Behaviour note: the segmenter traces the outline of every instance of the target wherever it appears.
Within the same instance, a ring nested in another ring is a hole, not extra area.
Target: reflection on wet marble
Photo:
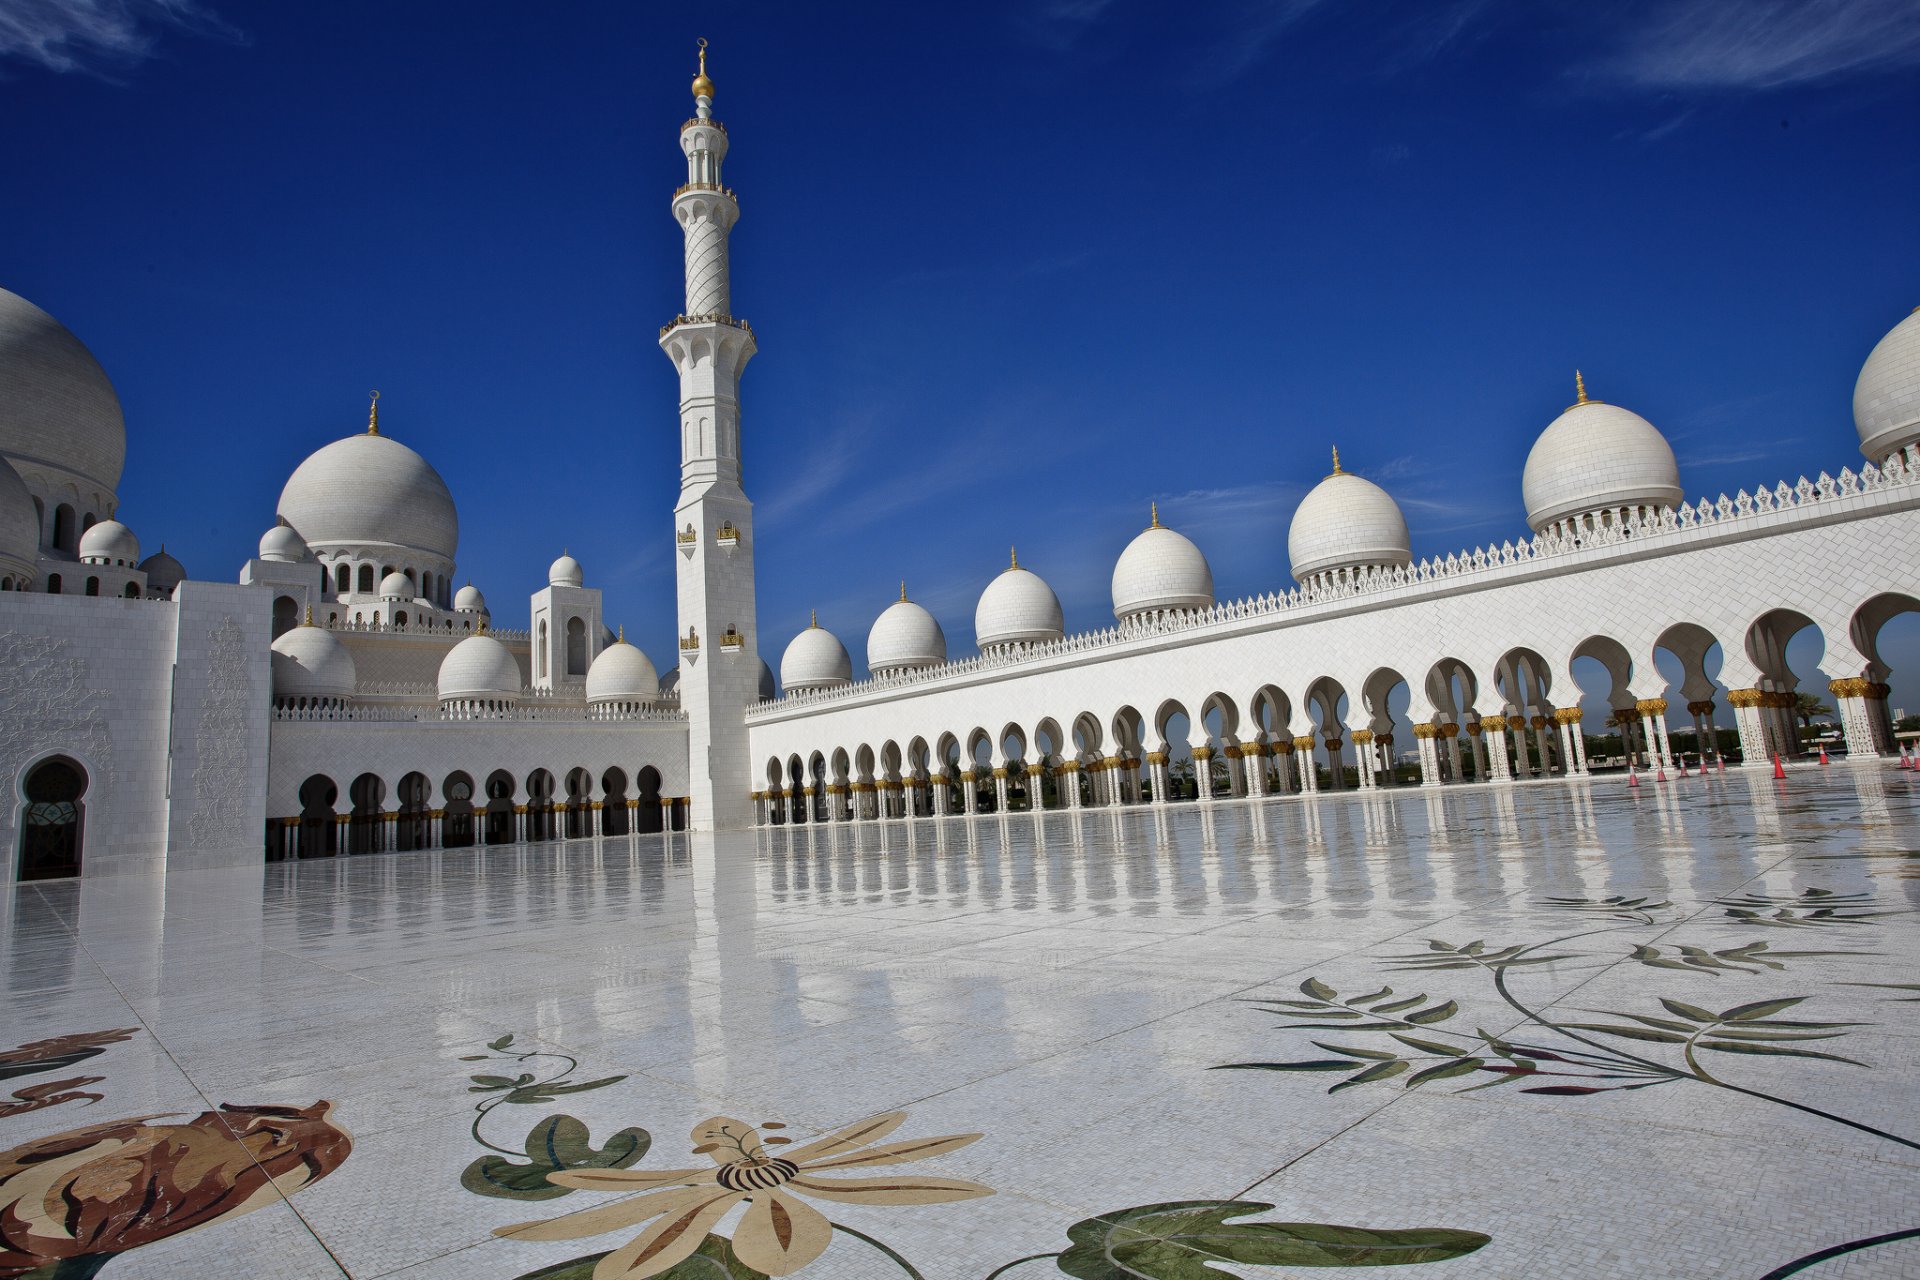
[[[113,1255],[106,1280],[192,1275],[505,1280],[618,1248],[649,1228],[643,1220],[585,1236],[494,1233],[646,1193],[649,1171],[688,1170],[686,1186],[731,1186],[724,1154],[690,1154],[697,1126],[732,1117],[771,1158],[873,1115],[906,1113],[876,1144],[932,1144],[882,1171],[935,1187],[918,1198],[814,1199],[792,1210],[802,1235],[754,1254],[753,1202],[699,1228],[744,1257],[801,1256],[817,1210],[839,1228],[802,1275],[902,1277],[890,1248],[930,1280],[978,1280],[1021,1257],[1009,1280],[1061,1275],[1070,1226],[1147,1205],[1243,1201],[1238,1222],[1444,1233],[1406,1253],[1419,1276],[1764,1278],[1823,1249],[1920,1227],[1920,1121],[1920,782],[1897,769],[1831,767],[1774,780],[1726,773],[1653,784],[1519,785],[1138,809],[618,838],[12,887],[0,924],[0,1049],[89,1032],[132,1031],[56,1072],[0,1080],[0,1092],[92,1077],[57,1104],[46,1088],[0,1111],[0,1149],[126,1118],[327,1102],[353,1153],[245,1215]],[[1278,1230],[1216,1236],[1223,1273],[1280,1277],[1354,1256],[1351,1243],[1276,1245]],[[1920,1275],[1920,1237],[1804,1263],[1814,1280]],[[1712,1078],[1627,1079],[1713,1047]],[[1343,1003],[1391,987],[1383,1019],[1430,1048],[1416,1049]],[[527,1165],[534,1131],[559,1138],[549,1166]],[[1636,1026],[1653,1039],[1564,1030]],[[1523,946],[1539,963],[1482,963]],[[1726,1019],[1705,1032],[1674,1007]],[[778,1194],[806,1201],[808,1172]],[[1620,1051],[1656,1065],[1620,1070]]]

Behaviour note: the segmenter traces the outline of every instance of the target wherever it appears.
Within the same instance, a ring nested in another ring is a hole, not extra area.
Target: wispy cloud
[[[1064,51],[1077,45],[1081,40],[1115,4],[1116,0],[1043,0],[1024,9],[1019,20],[1020,26],[1033,41],[1054,51]]]
[[[1765,90],[1860,73],[1888,71],[1920,65],[1920,7],[1911,0],[1672,0],[1648,10],[1649,21],[1627,24],[1628,44],[1599,67],[1610,78],[1645,88]]]
[[[0,0],[0,60],[17,60],[57,72],[82,72],[106,76],[150,58],[161,35],[169,29],[232,40],[239,38],[238,30],[194,0]]]

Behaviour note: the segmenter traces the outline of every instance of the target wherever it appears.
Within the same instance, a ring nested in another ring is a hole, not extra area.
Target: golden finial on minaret
[[[1150,529],[1163,528],[1158,519],[1157,510],[1157,500],[1150,502]]]
[[[1576,383],[1577,405],[1590,403],[1588,397],[1584,383],[1583,375],[1580,370],[1576,369]]]
[[[1331,474],[1336,475],[1344,474],[1340,462],[1337,446],[1332,446],[1332,465],[1333,469]]]
[[[908,600],[905,580],[900,580],[900,589],[899,602],[907,602]]]
[[[1010,561],[1009,570],[1018,569],[1019,567],[1017,559],[1017,548],[1010,545]]]
[[[372,390],[370,394],[370,411],[367,435],[379,435],[378,426],[377,403],[381,393],[377,390]]]
[[[703,97],[712,100],[715,92],[714,85],[706,71],[706,57],[708,42],[704,37],[697,40],[699,52],[699,71],[692,83],[692,94],[697,99]]]
[[[817,621],[817,609],[815,610],[810,610],[810,629],[817,629],[819,625]]]

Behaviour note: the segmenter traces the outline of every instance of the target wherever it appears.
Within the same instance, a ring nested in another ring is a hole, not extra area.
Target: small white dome
[[[998,575],[983,592],[977,604],[975,622],[976,642],[981,648],[1018,643],[1038,643],[1059,639],[1064,633],[1063,611],[1057,597],[1046,582],[1031,572],[1015,564]]]
[[[1335,469],[1303,498],[1289,526],[1288,545],[1292,576],[1303,581],[1312,575],[1338,569],[1405,565],[1411,562],[1409,529],[1397,502],[1381,487],[1357,475]]]
[[[134,565],[139,561],[139,543],[133,532],[122,522],[110,519],[98,522],[83,533],[78,544],[78,555],[83,562]]]
[[[778,697],[779,690],[773,671],[763,658],[759,664],[759,675],[757,690],[760,699],[769,700]],[[661,685],[663,689],[677,687],[679,668],[675,667]]]
[[[276,510],[312,548],[383,546],[413,550],[451,562],[458,544],[458,519],[453,500],[442,478],[417,452],[383,435],[361,434],[330,443],[304,460],[287,481]]]
[[[1863,453],[1876,464],[1920,439],[1920,307],[1885,334],[1869,354],[1857,379],[1853,401],[1853,412]]]
[[[1674,506],[1683,500],[1676,459],[1665,437],[1645,418],[1618,406],[1583,398],[1560,415],[1540,434],[1528,456],[1522,476],[1528,523],[1536,531],[1570,516],[1629,508]]]
[[[1114,614],[1118,620],[1143,612],[1168,609],[1206,609],[1214,603],[1213,584],[1209,563],[1194,543],[1180,533],[1159,524],[1155,508],[1152,525],[1131,541],[1116,563],[1111,580]]]
[[[517,699],[521,691],[522,679],[518,664],[506,647],[489,634],[477,633],[468,637],[452,648],[443,660],[437,678],[438,695],[441,700],[482,699],[497,701]]]
[[[29,488],[12,466],[0,456],[0,560],[7,561],[11,576],[33,578],[40,544],[40,526]]]
[[[0,288],[0,455],[59,469],[112,492],[122,474],[127,439],[121,407],[107,374],[83,343],[48,313],[16,294]]]
[[[382,598],[391,599],[411,599],[415,597],[416,591],[414,582],[402,572],[396,571],[384,576],[380,582],[379,593]]]
[[[258,548],[258,558],[266,561],[286,563],[299,563],[309,558],[310,553],[306,543],[299,533],[282,520],[267,531],[260,540]]]
[[[788,691],[839,686],[850,683],[852,669],[850,656],[844,644],[831,632],[818,626],[816,622],[796,636],[785,650],[780,670],[780,682]]]
[[[549,585],[556,586],[579,587],[583,585],[583,569],[579,562],[569,554],[564,554],[552,563],[549,570]]]
[[[298,697],[347,698],[353,695],[356,685],[356,672],[353,658],[344,645],[329,631],[310,623],[288,630],[272,642],[270,659],[273,692],[277,698]]]
[[[659,696],[660,683],[654,665],[641,650],[621,639],[603,649],[590,666],[586,681],[586,696],[589,702],[652,702]]]
[[[459,611],[478,613],[487,612],[486,602],[481,591],[470,583],[457,590],[454,599],[454,608]]]
[[[905,598],[903,586],[901,599],[892,604],[877,618],[870,631],[867,643],[867,662],[870,672],[876,673],[941,665],[947,661],[946,640],[942,628],[927,609]]]
[[[183,565],[165,550],[164,545],[159,551],[140,562],[138,568],[146,574],[148,589],[170,595],[187,576]]]

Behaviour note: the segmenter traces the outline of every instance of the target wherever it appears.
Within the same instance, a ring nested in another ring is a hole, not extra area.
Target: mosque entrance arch
[[[84,769],[70,758],[58,756],[42,761],[27,774],[23,784],[24,804],[19,822],[20,836],[17,878],[23,881],[74,877],[80,875],[84,816],[82,800],[89,782]]]
[[[660,802],[661,775],[653,766],[642,766],[635,775],[636,798],[639,802],[637,815],[636,830],[642,834],[653,834],[662,832],[664,827]]]

